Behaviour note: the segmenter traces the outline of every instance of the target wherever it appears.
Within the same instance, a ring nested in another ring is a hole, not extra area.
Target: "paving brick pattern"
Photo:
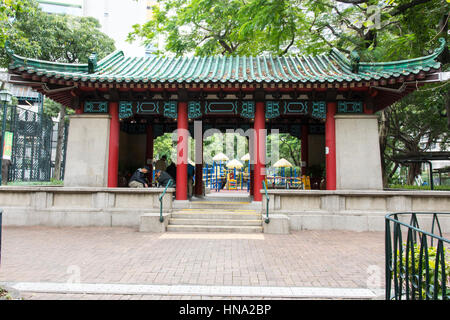
[[[84,283],[164,284],[260,286],[284,286],[350,288],[367,288],[368,284],[381,289],[384,285],[384,232],[317,231],[295,231],[288,235],[264,235],[262,239],[217,237],[210,239],[206,236],[197,238],[198,235],[185,236],[179,239],[175,237],[167,238],[158,234],[140,233],[132,228],[86,228],[8,227],[3,229],[2,254],[2,264],[0,268],[0,282],[63,282],[79,280]],[[84,295],[69,295],[80,297]]]

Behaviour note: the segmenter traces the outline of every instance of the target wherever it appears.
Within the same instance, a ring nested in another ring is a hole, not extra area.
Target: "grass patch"
[[[389,185],[389,188],[392,189],[411,190],[431,190],[430,186],[422,186],[410,185],[392,184],[394,185]],[[450,191],[450,186],[444,185],[443,186],[435,185],[434,187],[434,191]]]
[[[18,181],[8,182],[7,185],[10,186],[63,186],[64,182],[62,180],[58,180],[52,179],[49,181]]]

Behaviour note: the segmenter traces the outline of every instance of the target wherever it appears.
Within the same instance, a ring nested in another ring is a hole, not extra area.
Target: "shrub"
[[[411,248],[406,252],[406,244],[404,244],[402,258],[397,260],[397,271],[396,278],[403,278],[403,288],[406,289],[406,270],[408,270],[408,276],[410,292],[414,285],[417,286],[416,293],[417,294],[421,295],[422,299],[426,299],[427,294],[430,299],[433,299],[434,291],[435,290],[434,285],[436,277],[437,277],[438,290],[437,295],[439,300],[442,300],[443,296],[442,287],[443,287],[442,278],[442,262],[440,256],[437,276],[435,272],[437,252],[437,247],[429,247],[427,251],[428,253],[428,269],[426,266],[426,255],[424,251],[422,254],[422,259],[420,259],[420,248],[418,244],[414,244],[413,256]],[[450,295],[450,263],[449,258],[447,255],[447,250],[443,247],[445,266],[446,299],[449,299]],[[427,270],[429,279],[427,291],[427,282],[426,280]],[[419,287],[419,276],[422,277],[420,288]],[[400,253],[397,249],[397,257],[399,257]],[[421,261],[421,270],[419,270],[419,265]],[[413,266],[412,261],[414,261],[414,273],[413,270]],[[405,262],[408,256],[408,264]],[[402,268],[400,268],[400,260],[401,262]]]

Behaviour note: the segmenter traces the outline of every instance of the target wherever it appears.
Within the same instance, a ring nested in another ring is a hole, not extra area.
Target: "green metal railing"
[[[163,193],[159,196],[160,208],[160,222],[162,223],[164,220],[163,213],[162,215],[163,209],[163,201],[162,203],[163,198],[166,193],[167,189],[172,185],[172,180],[171,178],[165,187]]]
[[[385,278],[385,300],[450,300],[450,290],[447,285],[450,280],[450,263],[448,255],[450,240],[443,237],[439,217],[450,220],[450,213],[393,213],[385,216]],[[420,228],[418,217],[427,219],[431,225],[431,233]],[[409,217],[409,224],[400,220],[407,221]],[[406,234],[406,242],[402,241]],[[438,245],[433,246],[434,242]]]
[[[267,187],[265,181],[262,182],[263,186],[263,187],[265,191],[266,203],[266,216],[265,223],[267,223],[267,225],[270,221],[269,216],[269,201],[270,199],[267,192]]]

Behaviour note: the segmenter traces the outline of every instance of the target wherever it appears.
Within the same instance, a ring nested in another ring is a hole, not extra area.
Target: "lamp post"
[[[12,94],[7,90],[5,89],[1,89],[0,92],[0,102],[2,103],[3,107],[2,127],[1,134],[1,144],[0,142],[1,149],[0,153],[1,157],[0,156],[1,163],[1,167],[2,167],[3,161],[4,143],[4,139],[6,127],[7,108],[7,104],[11,102],[12,98]],[[2,184],[2,168],[0,170],[0,187]]]

